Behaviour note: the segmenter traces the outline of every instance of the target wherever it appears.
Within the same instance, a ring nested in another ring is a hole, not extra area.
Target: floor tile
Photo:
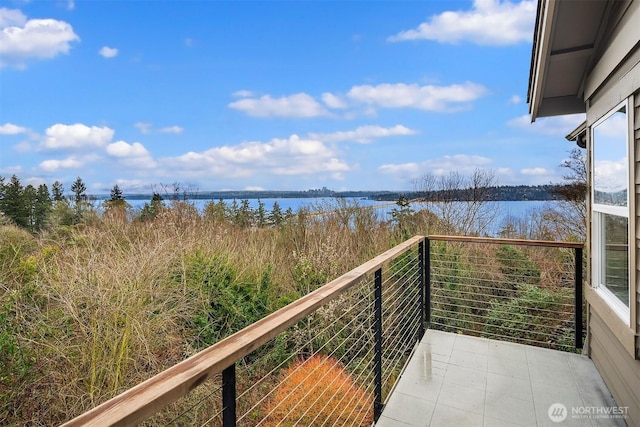
[[[476,427],[474,426],[482,427],[484,424],[483,416],[475,413],[444,405],[438,405],[433,414],[430,425],[433,427],[459,427],[463,426],[468,427]]]
[[[487,370],[488,356],[484,354],[479,354],[479,353],[461,350],[457,350],[452,353],[448,363],[451,365],[455,365],[468,368]]]
[[[533,395],[530,381],[523,379],[510,376],[506,376],[492,373],[488,373],[486,387],[487,394],[491,393],[493,396],[502,397],[510,397],[522,400],[533,402]]]
[[[529,375],[533,384],[541,383],[547,385],[554,385],[558,387],[566,386],[567,387],[576,387],[574,378],[568,366],[563,368],[556,366],[533,365],[529,365]]]
[[[477,414],[482,415],[484,411],[485,397],[485,391],[472,388],[466,386],[462,386],[445,382],[441,388],[437,403],[438,405],[445,405],[451,407],[460,409]]]
[[[456,335],[456,339],[453,347],[453,351],[465,351],[479,354],[488,355],[489,349],[489,340],[481,338],[473,337],[462,335]]]
[[[435,408],[435,403],[431,402],[412,396],[401,393],[396,390],[392,395],[384,409],[383,414],[387,419],[413,426],[428,426]]]
[[[490,341],[489,346],[489,356],[493,356],[505,359],[514,360],[523,362],[527,361],[525,348],[521,345],[513,343],[496,341]]]
[[[525,346],[525,349],[528,365],[541,365],[550,368],[555,367],[564,369],[568,367],[567,357],[561,352],[548,349],[529,346]]]
[[[518,378],[526,380],[530,380],[529,371],[529,367],[525,361],[503,358],[490,355],[488,357],[487,371],[491,373]]]
[[[585,356],[522,345],[429,330],[408,363],[377,425],[385,427],[422,426],[484,426],[491,427],[514,426],[625,426],[624,419],[578,418],[571,413],[573,407],[596,406],[616,406],[614,401],[591,360]],[[560,403],[567,408],[567,418],[560,424],[554,422],[549,415],[550,406]]]
[[[486,370],[471,369],[455,365],[450,365],[447,370],[444,379],[444,384],[452,384],[477,389],[484,391],[486,389],[487,375]]]
[[[498,419],[503,421],[512,423],[513,425],[528,426],[536,426],[536,416],[532,400],[523,400],[503,395],[494,394],[487,392],[486,397],[485,416]]]

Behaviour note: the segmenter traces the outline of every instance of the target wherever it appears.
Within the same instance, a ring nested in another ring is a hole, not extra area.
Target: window
[[[594,124],[592,128],[592,175],[593,179],[592,194],[592,208],[593,284],[601,295],[624,321],[629,324],[629,303],[630,299],[629,266],[629,196],[628,128],[627,107],[625,102]]]

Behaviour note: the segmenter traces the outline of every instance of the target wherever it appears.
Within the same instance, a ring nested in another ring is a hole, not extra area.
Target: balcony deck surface
[[[617,406],[591,360],[585,356],[513,343],[428,330],[418,346],[388,401],[376,427],[428,426],[486,426],[490,427],[513,426],[626,426],[623,416],[612,416],[601,412]],[[556,409],[554,422],[549,414],[551,404]],[[564,404],[566,418],[561,422],[562,407],[553,404]],[[601,413],[584,416],[586,411]]]

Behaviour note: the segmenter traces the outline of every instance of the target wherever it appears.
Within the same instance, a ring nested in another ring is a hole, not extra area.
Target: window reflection
[[[628,186],[627,177],[627,152],[626,135],[627,129],[626,108],[624,106],[593,128],[594,190],[594,203],[612,206],[627,206],[627,190]]]
[[[627,218],[614,215],[601,214],[603,222],[603,232],[602,241],[604,246],[603,251],[603,276],[601,282],[610,291],[627,306],[629,305],[629,282],[628,259],[628,222]]]

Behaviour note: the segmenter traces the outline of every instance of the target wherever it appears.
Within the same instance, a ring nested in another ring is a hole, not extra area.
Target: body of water
[[[489,232],[494,235],[498,233],[505,219],[511,218],[522,219],[531,216],[532,212],[539,210],[550,204],[558,203],[553,201],[489,201],[485,202],[492,212],[496,212],[494,223],[495,227]],[[274,203],[278,204],[283,213],[290,208],[295,213],[301,208],[306,207],[313,211],[320,207],[327,208],[337,208],[340,202],[334,198],[266,198],[262,199],[247,199],[252,209],[257,209],[261,201],[268,214],[273,209]],[[392,210],[399,207],[393,202],[387,201],[378,201],[367,199],[349,199],[350,207],[352,203],[362,207],[373,207],[378,213],[381,220],[390,220]],[[217,203],[219,199],[212,200],[206,199],[189,199],[185,200],[199,210],[203,211],[207,204],[211,202]],[[149,200],[137,200],[126,200],[136,210],[140,210]],[[416,203],[411,206],[415,210],[423,209],[423,205]],[[233,199],[224,199],[225,203],[229,206],[233,203]],[[241,199],[236,199],[239,206]],[[171,201],[165,200],[166,205]]]

